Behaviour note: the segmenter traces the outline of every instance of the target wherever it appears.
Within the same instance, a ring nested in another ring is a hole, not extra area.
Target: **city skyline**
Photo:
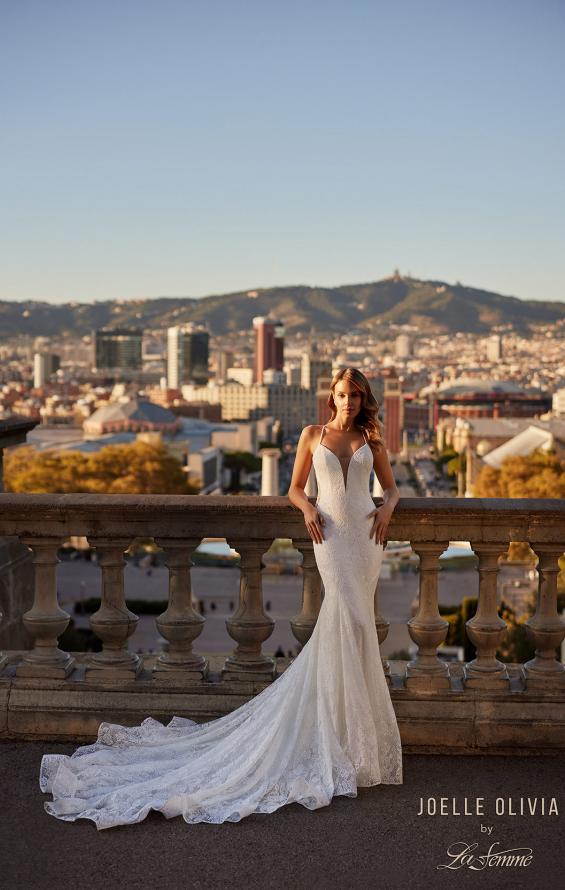
[[[565,9],[552,0],[530,7],[505,0],[468,7],[440,0],[423,5],[411,0],[396,8],[382,2],[288,4],[284,12],[250,0],[241,6],[174,0],[82,6],[61,2],[47,6],[34,0],[0,10],[0,69],[4,86],[3,209],[0,213],[0,300],[60,303],[180,297],[200,298],[221,293],[297,285],[332,287],[379,280],[398,268],[411,277],[456,282],[527,300],[564,300],[563,157],[565,153],[565,121],[556,111],[562,101],[565,67],[561,49],[565,32]]]

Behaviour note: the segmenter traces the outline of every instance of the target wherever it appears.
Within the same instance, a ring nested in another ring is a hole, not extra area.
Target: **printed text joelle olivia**
[[[498,796],[488,799],[484,797],[419,797],[417,816],[555,816],[559,815],[558,806],[556,797],[532,796],[511,797],[507,796]]]

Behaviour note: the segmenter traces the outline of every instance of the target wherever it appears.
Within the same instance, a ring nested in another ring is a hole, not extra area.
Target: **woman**
[[[312,636],[282,675],[268,687],[233,712],[202,724],[175,715],[167,726],[148,716],[137,728],[101,723],[95,744],[80,747],[71,755],[44,755],[40,768],[40,789],[53,794],[53,800],[44,804],[46,811],[62,820],[91,819],[99,829],[142,821],[153,808],[168,818],[181,814],[187,823],[238,821],[252,813],[269,813],[293,801],[313,810],[329,804],[335,795],[357,796],[357,788],[381,783],[402,784],[402,764],[400,736],[380,657],[374,610],[374,594],[383,556],[383,541],[398,495],[378,426],[377,405],[364,374],[350,367],[335,374],[328,399],[332,419],[322,427],[308,426],[301,433],[288,498],[302,510],[324,586],[324,598]],[[373,466],[384,489],[384,504],[375,510],[367,483]],[[311,505],[303,490],[313,463],[319,487],[317,506]]]

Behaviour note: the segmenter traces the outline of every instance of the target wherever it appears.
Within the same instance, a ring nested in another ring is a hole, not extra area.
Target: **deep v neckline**
[[[336,453],[321,441],[325,428],[324,426],[318,443],[317,448],[321,446],[331,453],[336,459],[340,465],[344,486],[344,492],[347,493],[347,486],[349,467],[353,458],[363,447],[368,446],[368,442],[365,440],[362,445],[357,448],[351,455],[348,462],[347,462],[345,475],[343,472],[343,467],[340,459]]]

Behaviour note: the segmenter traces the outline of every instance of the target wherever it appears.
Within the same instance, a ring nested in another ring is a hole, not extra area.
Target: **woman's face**
[[[337,416],[340,420],[343,426],[351,427],[359,413],[362,403],[362,392],[347,380],[340,380],[336,385],[333,392],[335,405],[337,410]]]

